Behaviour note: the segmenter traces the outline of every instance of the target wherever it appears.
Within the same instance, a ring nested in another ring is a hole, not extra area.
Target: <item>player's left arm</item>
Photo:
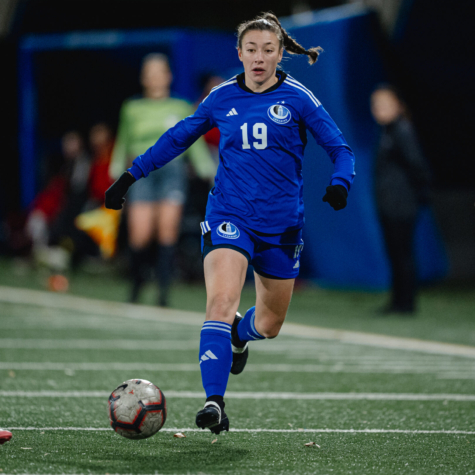
[[[346,206],[348,193],[355,177],[355,157],[350,147],[347,143],[343,135],[333,120],[323,107],[322,105],[313,101],[305,101],[303,118],[306,126],[310,131],[318,144],[325,150],[334,165],[334,172],[331,177],[329,186],[326,189],[326,193],[323,198],[323,201],[327,202],[336,210],[342,209]]]

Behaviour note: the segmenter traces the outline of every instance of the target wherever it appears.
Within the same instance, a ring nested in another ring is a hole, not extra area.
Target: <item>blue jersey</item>
[[[335,166],[330,184],[339,184],[349,189],[354,177],[354,155],[346,143],[339,129],[313,93],[296,80],[282,72],[278,72],[278,82],[262,93],[254,93],[245,86],[243,73],[215,87],[199,106],[195,114],[186,118],[170,129],[145,153],[135,159],[129,171],[137,179],[164,165],[187,149],[196,139],[214,127],[218,127],[221,135],[219,147],[220,159],[214,187],[209,194],[206,217],[214,216],[232,220],[258,232],[276,234],[301,229],[304,221],[303,188],[302,172],[304,152],[307,141],[306,129],[310,130],[318,144],[325,148]]]

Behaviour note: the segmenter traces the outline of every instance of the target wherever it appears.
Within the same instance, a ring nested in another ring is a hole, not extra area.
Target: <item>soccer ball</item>
[[[160,430],[165,422],[167,413],[165,396],[159,388],[149,381],[141,379],[132,379],[124,382],[113,391],[109,398],[109,417],[111,425],[115,432],[124,437],[131,439],[144,439],[152,436]]]

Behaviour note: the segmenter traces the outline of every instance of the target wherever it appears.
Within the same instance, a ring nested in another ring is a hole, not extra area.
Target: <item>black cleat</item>
[[[197,413],[196,419],[196,423],[198,427],[202,429],[209,428],[211,432],[215,434],[219,434],[223,431],[229,431],[229,420],[227,416],[217,403],[212,401],[210,401],[205,404],[204,408]]]
[[[238,346],[240,342],[237,332],[237,327],[239,323],[243,317],[237,312],[232,326],[231,333],[232,350],[233,354],[233,359],[231,368],[230,372],[235,375],[240,374],[244,369],[246,365],[249,353],[248,344],[247,341],[243,347]]]

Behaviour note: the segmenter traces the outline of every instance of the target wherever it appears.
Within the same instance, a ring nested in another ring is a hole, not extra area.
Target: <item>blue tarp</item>
[[[375,85],[386,78],[376,43],[374,32],[376,23],[373,14],[352,9],[351,14],[339,18],[334,14],[322,14],[322,19],[311,25],[289,28],[295,39],[307,47],[320,45],[324,50],[316,64],[310,67],[305,57],[291,57],[284,65],[285,70],[312,90],[342,130],[356,157],[356,178],[350,193],[347,209],[336,212],[321,199],[332,172],[332,164],[323,150],[310,138],[304,165],[304,195],[306,210],[306,223],[304,231],[306,270],[307,276],[318,280],[321,285],[354,288],[386,289],[390,284],[390,272],[374,201],[374,183],[373,179],[374,155],[378,131],[370,114],[369,97]],[[447,274],[447,262],[443,245],[430,209],[421,211],[416,233],[416,256],[421,280],[435,280]],[[340,12],[345,13],[349,9],[341,8]]]

